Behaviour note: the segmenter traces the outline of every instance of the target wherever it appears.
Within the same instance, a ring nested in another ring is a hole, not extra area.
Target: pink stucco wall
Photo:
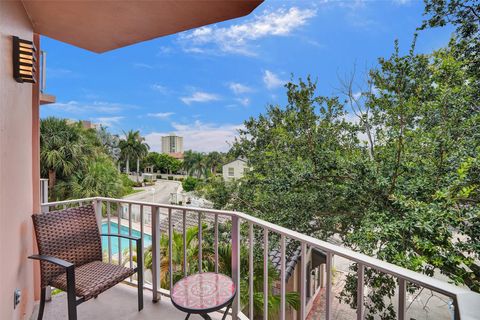
[[[0,1],[0,284],[0,319],[4,320],[17,319],[29,319],[33,307],[34,295],[33,265],[26,257],[33,252],[32,226],[30,217],[33,211],[32,138],[32,85],[16,83],[12,75],[12,34],[24,39],[32,40],[33,36],[31,24],[20,1]],[[13,309],[13,295],[16,288],[22,290],[22,299],[20,305]]]

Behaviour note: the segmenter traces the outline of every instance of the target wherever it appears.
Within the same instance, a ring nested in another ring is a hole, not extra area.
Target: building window
[[[228,176],[233,177],[234,175],[234,167],[229,167],[228,170]]]
[[[249,169],[248,167],[244,167],[243,171],[244,175],[248,173]]]

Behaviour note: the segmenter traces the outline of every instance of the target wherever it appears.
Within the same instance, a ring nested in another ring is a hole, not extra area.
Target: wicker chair
[[[143,310],[143,272],[142,259],[137,259],[137,265],[134,269],[102,262],[101,236],[111,236],[125,238],[136,241],[137,257],[141,256],[141,239],[119,234],[100,234],[93,205],[66,209],[32,216],[38,247],[39,254],[30,256],[30,259],[40,260],[41,274],[41,298],[38,316],[38,320],[42,320],[45,303],[46,286],[52,286],[67,292],[68,312],[68,320],[77,320],[76,306],[92,298],[96,298],[99,294],[138,272],[138,310]]]

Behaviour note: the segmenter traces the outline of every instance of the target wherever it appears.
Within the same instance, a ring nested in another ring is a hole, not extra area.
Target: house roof
[[[236,159],[222,165],[225,166],[232,163],[236,161],[241,161],[245,163],[247,163],[247,159],[243,157],[240,157],[236,158]]]
[[[21,0],[33,27],[33,32],[92,51],[99,53],[111,50],[136,43],[206,25],[247,15],[263,2],[263,0],[207,0],[197,1],[191,0],[177,1],[171,0],[137,1],[115,1],[44,0],[40,1],[28,0]]]
[[[286,264],[285,273],[285,282],[288,282],[289,279],[293,274],[297,264],[301,259],[301,246],[292,247],[287,244],[285,263]],[[326,255],[321,251],[317,249],[313,248],[312,251],[312,268],[316,268],[317,266],[326,262]],[[278,249],[274,249],[269,252],[269,257],[272,263],[276,270],[280,273],[281,271],[281,251]]]
[[[184,159],[184,153],[182,152],[176,152],[174,153],[168,153],[168,155],[176,159]]]

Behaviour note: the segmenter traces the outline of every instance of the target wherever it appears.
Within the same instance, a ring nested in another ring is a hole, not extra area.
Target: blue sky
[[[93,53],[44,37],[41,41],[42,49],[47,51],[47,92],[57,96],[56,104],[42,106],[41,117],[51,116],[102,123],[116,134],[132,129],[140,131],[154,151],[159,151],[162,134],[175,133],[184,136],[185,148],[199,151],[228,150],[228,144],[246,119],[264,112],[267,104],[285,104],[285,90],[283,86],[293,73],[295,78],[310,75],[318,80],[318,93],[328,95],[339,95],[339,77],[351,73],[355,64],[358,73],[375,66],[378,57],[387,57],[392,53],[394,40],[399,39],[403,53],[408,51],[414,32],[422,21],[423,2],[414,0],[370,1],[361,0],[312,2],[308,1],[296,1],[292,2],[267,0],[249,16],[165,37],[100,54]],[[446,28],[420,32],[417,44],[417,52],[428,52],[446,45],[453,30]]]

